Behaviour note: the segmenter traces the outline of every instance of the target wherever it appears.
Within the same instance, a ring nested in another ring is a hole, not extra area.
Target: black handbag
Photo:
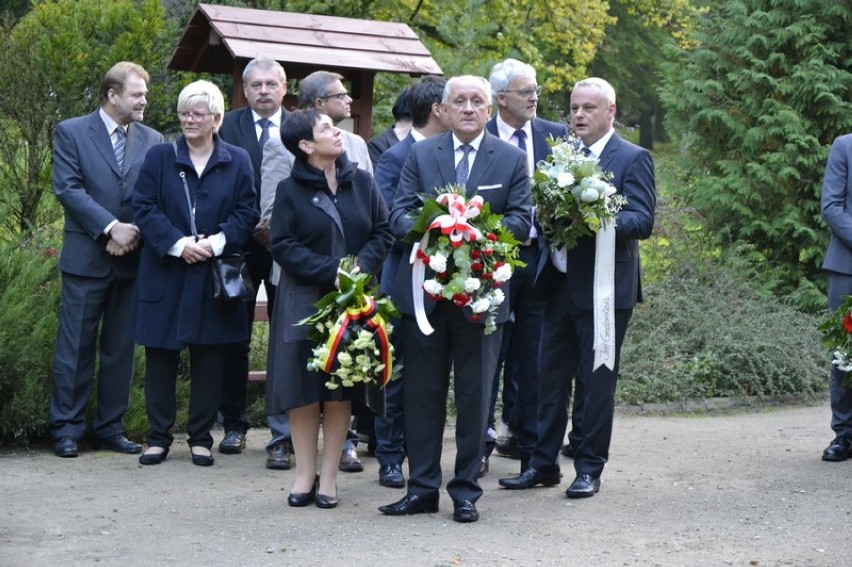
[[[212,264],[214,291],[214,297],[219,300],[226,301],[250,301],[255,299],[257,293],[251,280],[245,257],[241,253],[228,256],[215,257]]]
[[[256,298],[257,293],[250,276],[245,257],[241,251],[230,255],[215,257],[211,263],[212,269],[214,292],[214,298],[223,301],[250,301]],[[190,214],[191,228],[193,234],[197,235],[195,220],[195,208],[190,195],[184,172],[180,173]],[[174,151],[177,157],[177,144],[173,142]]]

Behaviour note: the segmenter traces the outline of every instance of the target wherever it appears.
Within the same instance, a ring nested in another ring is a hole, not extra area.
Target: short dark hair
[[[397,97],[392,109],[392,114],[395,120],[398,121],[411,118],[408,99],[410,93],[411,87],[406,87]]]
[[[122,61],[114,65],[106,72],[101,81],[99,93],[99,97],[101,104],[105,104],[108,100],[108,94],[111,89],[120,94],[122,93],[127,79],[129,75],[133,74],[137,75],[147,83],[150,77],[143,67],[135,63],[126,61]]]
[[[290,151],[296,159],[303,162],[307,162],[308,155],[298,146],[302,140],[313,141],[313,128],[325,113],[318,109],[299,109],[294,111],[290,112],[280,129],[282,141],[286,149]]]
[[[446,82],[446,78],[435,76],[426,76],[419,82],[409,88],[408,104],[414,127],[421,128],[427,124],[434,103],[441,103]]]

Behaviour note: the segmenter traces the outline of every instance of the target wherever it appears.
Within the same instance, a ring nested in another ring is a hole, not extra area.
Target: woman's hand
[[[213,256],[213,250],[211,245],[204,235],[199,235],[195,241],[189,239],[186,243],[181,254],[181,258],[188,264],[192,264],[205,261]]]

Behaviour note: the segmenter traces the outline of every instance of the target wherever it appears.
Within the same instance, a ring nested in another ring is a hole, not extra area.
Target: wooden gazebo
[[[259,56],[269,57],[281,63],[290,78],[300,79],[314,71],[322,69],[337,72],[344,76],[351,86],[353,130],[366,139],[370,137],[372,126],[372,104],[373,82],[377,72],[406,73],[413,76],[443,73],[428,50],[408,25],[388,22],[199,4],[182,35],[168,65],[170,69],[198,72],[229,73],[233,76],[232,108],[246,106],[242,85],[242,71],[249,60]],[[284,106],[295,107],[295,98],[288,94]]]

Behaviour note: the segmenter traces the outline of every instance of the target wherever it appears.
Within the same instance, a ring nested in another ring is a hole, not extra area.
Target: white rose
[[[557,185],[561,188],[569,187],[575,183],[575,178],[571,172],[564,172],[559,174],[557,178]]]
[[[465,291],[468,293],[472,293],[480,288],[481,284],[480,280],[477,278],[467,278],[465,281]]]
[[[592,188],[587,188],[581,193],[580,198],[581,202],[589,203],[597,201],[600,197],[600,193],[596,189]]]
[[[443,273],[446,269],[447,263],[447,259],[443,254],[437,253],[434,255],[429,257],[429,267],[437,273]]]
[[[423,287],[426,292],[431,295],[436,296],[440,295],[443,291],[443,287],[440,283],[433,279],[428,280],[424,281]]]
[[[473,313],[480,313],[484,312],[490,308],[491,304],[489,298],[481,298],[476,301],[472,303],[470,307]]]
[[[499,282],[503,282],[507,281],[511,278],[512,272],[512,267],[508,264],[504,264],[494,271],[493,276],[494,281]]]
[[[497,288],[492,291],[490,301],[491,306],[497,307],[504,302],[505,298],[505,294],[501,289]]]

